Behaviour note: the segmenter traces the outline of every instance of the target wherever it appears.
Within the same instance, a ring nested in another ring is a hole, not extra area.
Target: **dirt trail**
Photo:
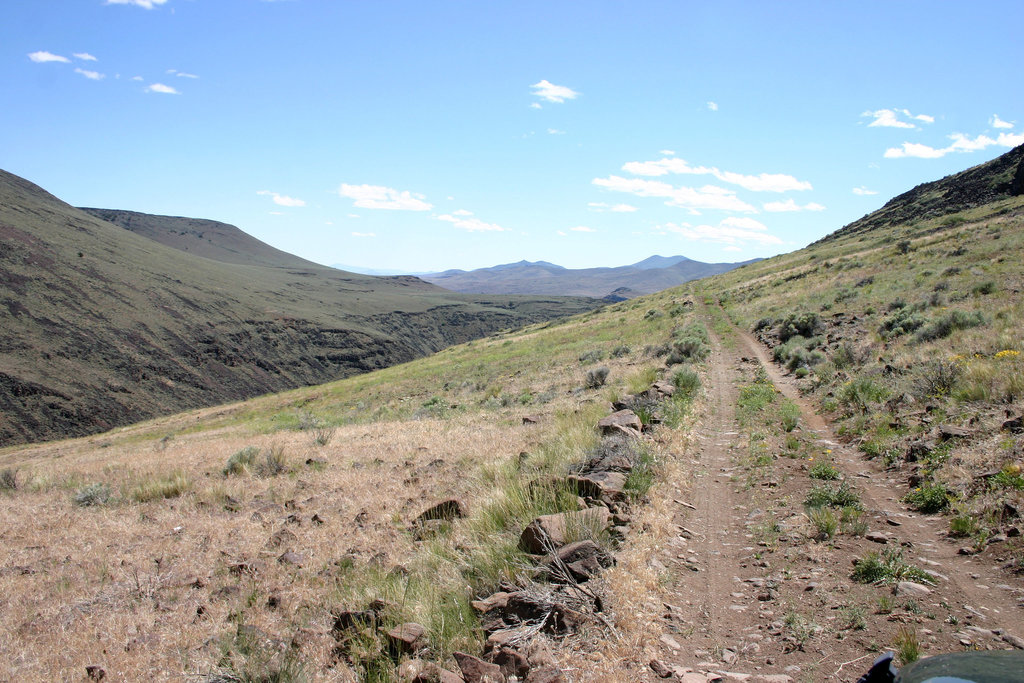
[[[885,472],[877,471],[852,447],[840,443],[829,424],[770,361],[767,351],[750,335],[733,327],[725,341],[713,335],[707,390],[708,409],[692,454],[693,484],[687,500],[679,500],[675,520],[680,534],[659,558],[671,579],[664,598],[662,656],[653,664],[647,680],[662,678],[697,682],[717,680],[776,681],[857,680],[880,650],[891,649],[899,628],[918,638],[923,656],[971,648],[1005,649],[1024,634],[1024,580],[999,568],[997,550],[987,550],[982,557],[964,557],[945,536],[947,521],[909,512],[900,501],[905,489]],[[775,386],[801,409],[799,435],[819,453],[830,453],[836,465],[860,493],[871,538],[842,535],[818,544],[801,503],[811,486],[807,460],[775,456],[770,467],[752,476],[749,466],[749,437],[737,424],[736,409],[740,386],[751,382],[759,365],[764,367]],[[852,561],[882,547],[901,549],[907,560],[935,574],[938,584],[918,594],[897,594],[888,587],[857,584],[850,579]]]

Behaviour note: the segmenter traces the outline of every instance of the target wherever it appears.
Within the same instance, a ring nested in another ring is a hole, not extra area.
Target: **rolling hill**
[[[97,209],[76,209],[22,178],[0,171],[0,445],[88,434],[164,414],[326,381],[403,362],[495,331],[594,308],[599,301],[553,297],[473,296],[454,294],[413,277],[373,278],[320,266],[270,247],[232,226],[218,222]]]
[[[447,348],[425,358],[325,384],[165,417],[89,438],[0,450],[6,560],[0,568],[2,595],[0,657],[12,679],[109,678],[164,680],[203,672],[206,680],[452,680],[559,680],[824,680],[854,683],[882,650],[895,650],[901,667],[937,654],[1024,648],[1024,334],[1024,197],[1011,186],[980,203],[906,202],[909,220],[889,222],[881,211],[809,247],[669,290]],[[1021,166],[1020,151],[921,188],[921,197],[956,197],[966,176],[984,184]],[[623,404],[637,421],[605,421]],[[538,529],[548,529],[548,547],[537,548]]]
[[[570,269],[544,261],[531,262],[523,261],[470,271],[454,270],[422,275],[423,279],[450,290],[467,293],[542,294],[563,294],[576,296],[607,297],[615,301],[662,290],[692,280],[728,271],[745,263],[704,263],[681,256],[666,257],[654,256],[628,266],[581,269]]]

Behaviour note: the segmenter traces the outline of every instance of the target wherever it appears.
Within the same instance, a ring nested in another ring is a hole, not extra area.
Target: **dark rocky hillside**
[[[819,243],[850,235],[866,232],[890,226],[939,217],[977,207],[1002,199],[1024,195],[1024,144],[995,159],[936,181],[921,184],[906,192],[893,198],[880,209],[819,240]]]
[[[327,381],[399,363],[497,331],[595,308],[600,302],[591,299],[525,296],[470,296],[451,293],[413,277],[380,278],[353,274],[313,264],[264,244],[232,226],[209,221],[72,207],[23,179],[0,170],[0,446],[89,434],[164,414]]]

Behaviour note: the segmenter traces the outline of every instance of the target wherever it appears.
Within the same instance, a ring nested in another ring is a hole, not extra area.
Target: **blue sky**
[[[0,167],[27,178],[72,204],[217,219],[230,223],[284,250],[321,263],[412,271],[483,267],[522,259],[551,261],[568,267],[619,266],[656,254],[682,254],[702,261],[737,261],[798,249],[914,186],[991,159],[1024,141],[1023,2],[886,2],[504,2],[285,0],[50,0],[2,3],[0,12]]]

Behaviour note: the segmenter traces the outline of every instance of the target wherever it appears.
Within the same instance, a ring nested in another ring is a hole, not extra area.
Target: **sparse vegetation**
[[[93,483],[80,488],[75,494],[73,498],[75,505],[82,507],[92,507],[105,505],[112,501],[113,496],[110,487],[103,483]]]
[[[146,478],[136,484],[129,492],[129,496],[132,500],[142,503],[155,500],[179,497],[188,490],[189,482],[184,472],[179,470],[166,475],[158,475]]]
[[[595,389],[599,388],[605,384],[608,378],[610,371],[608,367],[603,366],[598,368],[588,371],[585,378],[585,386],[589,389]]]
[[[894,584],[902,581],[911,581],[919,583],[933,585],[935,581],[930,574],[904,561],[901,549],[887,548],[881,552],[870,551],[864,556],[856,561],[851,578],[856,582],[880,585]]]

